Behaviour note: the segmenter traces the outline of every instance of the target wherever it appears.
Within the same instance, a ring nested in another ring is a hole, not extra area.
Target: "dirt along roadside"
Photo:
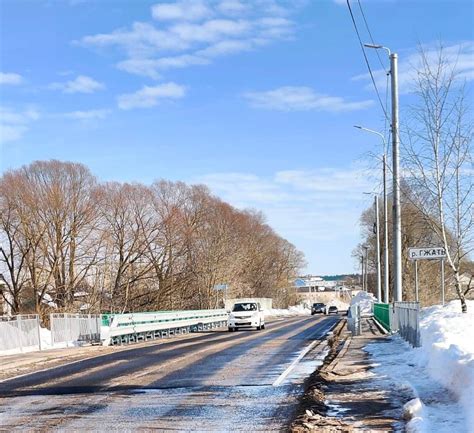
[[[386,344],[386,339],[371,318],[363,319],[361,336],[352,337],[345,325],[345,321],[341,322],[341,326],[335,330],[331,345],[331,349],[322,366],[309,377],[304,395],[301,400],[297,416],[290,429],[291,433],[298,433],[312,431],[337,432],[373,431],[404,431],[403,404],[412,398],[411,390],[402,387],[389,389],[383,385],[383,379],[376,376],[372,371],[370,356],[363,348],[368,344]]]

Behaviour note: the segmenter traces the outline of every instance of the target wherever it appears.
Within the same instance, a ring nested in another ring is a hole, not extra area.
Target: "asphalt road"
[[[194,334],[185,338],[176,338],[116,352],[12,379],[0,383],[0,431],[193,431],[285,431],[302,390],[303,381],[321,362],[324,355],[326,333],[337,323],[339,316],[287,318],[269,323],[264,331],[239,331],[231,334],[223,330]],[[300,360],[300,355],[311,344],[313,348]]]

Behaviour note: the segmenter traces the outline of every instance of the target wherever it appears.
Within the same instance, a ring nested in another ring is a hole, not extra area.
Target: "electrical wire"
[[[368,33],[371,41],[373,45],[376,45],[369,26],[364,13],[361,2],[360,0],[356,0],[358,1],[358,5],[362,16]],[[383,70],[387,73],[387,71],[385,66],[381,58],[378,50],[376,50],[376,54]]]
[[[384,114],[388,120],[388,116],[375,81],[371,67],[362,41],[360,35],[354,16],[350,3],[350,0],[346,0],[347,5],[350,13],[353,25],[358,38],[359,42],[366,64],[375,90],[381,107]]]

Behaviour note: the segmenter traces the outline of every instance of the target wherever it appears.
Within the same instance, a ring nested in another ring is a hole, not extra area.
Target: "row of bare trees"
[[[448,56],[440,45],[436,54],[420,49],[419,64],[414,74],[413,91],[414,102],[410,107],[402,138],[402,163],[404,174],[401,187],[402,195],[402,239],[404,255],[403,270],[404,299],[412,298],[413,279],[412,270],[406,252],[408,247],[440,246],[446,249],[447,283],[460,303],[462,312],[467,312],[466,298],[473,288],[474,263],[472,255],[474,251],[474,180],[473,147],[474,120],[470,105],[471,101],[464,76],[460,74],[456,60]],[[440,272],[438,263],[423,263],[421,270],[421,301],[426,304],[438,303],[440,299]],[[369,247],[373,268],[375,264],[375,239],[369,228],[374,221],[373,211],[367,211],[362,215],[363,241],[354,255],[359,255],[362,244]]]
[[[0,263],[3,283],[1,297],[12,313],[35,311],[42,313],[52,309],[56,311],[115,312],[164,309],[214,308],[222,305],[224,292],[215,290],[216,285],[224,284],[228,286],[227,296],[270,296],[278,306],[288,304],[292,295],[289,283],[303,265],[303,255],[291,244],[277,235],[267,224],[259,212],[238,210],[214,196],[203,185],[187,185],[181,182],[157,181],[150,186],[113,182],[100,184],[85,165],[75,163],[55,161],[39,161],[5,173],[0,179]]]

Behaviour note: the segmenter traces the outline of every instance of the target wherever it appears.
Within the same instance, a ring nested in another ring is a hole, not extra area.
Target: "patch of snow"
[[[373,304],[377,302],[377,300],[373,294],[364,291],[360,291],[351,299],[350,306],[359,306],[361,311],[361,315],[371,315],[373,311]]]
[[[301,304],[296,306],[291,306],[287,309],[270,309],[264,311],[265,316],[271,316],[275,317],[282,316],[286,317],[287,316],[294,316],[311,315],[311,309]]]
[[[413,400],[405,406],[405,412],[413,415],[407,427],[411,432],[467,432],[474,433],[474,411],[473,407],[474,395],[474,301],[468,301],[468,314],[461,313],[459,301],[453,301],[444,306],[435,306],[422,309],[420,315],[420,328],[422,347],[413,349],[398,336],[390,337],[386,344],[371,344],[366,347],[374,362],[374,372],[392,382],[388,387],[403,383],[412,388],[414,397],[420,401]]]
[[[420,433],[425,431],[424,424],[424,420],[426,416],[423,402],[418,397],[411,400],[404,405],[403,410],[404,419],[408,421],[406,428],[407,433],[413,433],[418,432]]]

